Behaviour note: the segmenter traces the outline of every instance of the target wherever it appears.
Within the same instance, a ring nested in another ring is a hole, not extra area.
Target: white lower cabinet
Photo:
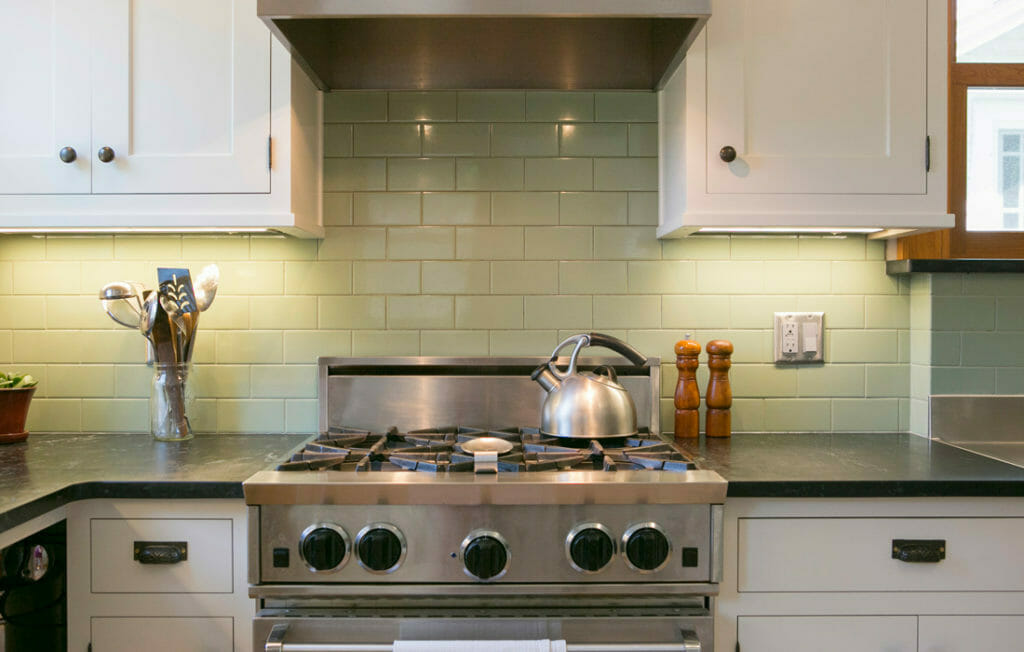
[[[166,617],[119,618],[104,617],[91,619],[91,648],[97,652],[129,652],[167,650],[187,650],[191,652],[219,652],[233,649],[233,623],[231,618],[188,618]]]
[[[723,579],[716,605],[716,649],[744,652],[907,652],[1024,651],[1024,569],[1019,556],[1024,547],[1024,499],[1008,498],[749,499],[726,500]]]
[[[91,500],[72,503],[68,508],[68,649],[73,652],[99,652],[189,650],[208,652],[250,652],[254,602],[248,596],[246,570],[247,512],[243,500]]]
[[[790,616],[782,617],[760,616],[738,617],[739,639],[742,643],[742,652],[819,652],[825,650],[829,652],[914,652],[917,648],[917,621],[916,617],[896,616],[812,616],[808,617]]]
[[[1024,648],[1024,616],[923,616],[919,618],[919,652],[962,652],[970,650],[1003,651],[1019,650]]]

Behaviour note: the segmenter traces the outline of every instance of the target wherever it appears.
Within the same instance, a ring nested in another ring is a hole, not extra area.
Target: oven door
[[[474,615],[393,613],[357,614],[350,610],[310,609],[263,609],[254,621],[254,652],[390,652],[401,649],[400,641],[462,642],[462,649],[487,649],[481,645],[473,645],[474,641],[535,641],[545,639],[566,642],[566,652],[713,652],[713,620],[706,609],[667,609],[660,612],[647,608],[633,610],[627,608],[594,615],[561,615],[548,617],[533,613],[495,613],[489,610]]]

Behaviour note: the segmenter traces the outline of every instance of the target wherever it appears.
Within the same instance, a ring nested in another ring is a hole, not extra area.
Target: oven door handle
[[[343,644],[321,643],[286,643],[285,638],[288,628],[287,623],[274,624],[266,642],[265,652],[393,652],[393,645],[389,643],[349,643]],[[566,648],[567,652],[701,652],[702,648],[700,641],[693,632],[682,631],[683,641],[674,643],[567,643]]]

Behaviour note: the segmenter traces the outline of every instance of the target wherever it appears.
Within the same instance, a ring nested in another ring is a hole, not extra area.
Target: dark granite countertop
[[[727,439],[702,440],[698,442],[676,441],[680,448],[694,457],[699,466],[716,471],[729,482],[728,497],[835,497],[1024,496],[1024,469],[952,446],[910,434],[882,433],[804,434],[752,433],[735,435]]]
[[[243,498],[241,482],[257,471],[265,469],[285,457],[311,436],[290,434],[198,435],[191,441],[177,443],[157,442],[148,434],[105,434],[62,435],[33,433],[26,442],[0,446],[0,532],[75,500],[95,498]]]
[[[1024,273],[1024,259],[907,259],[903,260],[891,260],[886,262],[886,271],[889,275],[919,273],[1012,273],[1017,274]]]

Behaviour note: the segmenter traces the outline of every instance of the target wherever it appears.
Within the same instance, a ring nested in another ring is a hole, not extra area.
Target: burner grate
[[[607,440],[566,440],[543,435],[535,428],[506,428],[494,430],[457,426],[447,426],[401,433],[394,427],[382,434],[368,430],[343,427],[330,429],[277,467],[277,471],[407,471],[433,473],[474,472],[474,455],[463,452],[458,445],[480,437],[494,437],[510,442],[513,449],[497,456],[498,473],[514,473],[574,470],[599,471],[660,471],[683,472],[696,468],[694,463],[661,438],[643,431],[636,436]]]

